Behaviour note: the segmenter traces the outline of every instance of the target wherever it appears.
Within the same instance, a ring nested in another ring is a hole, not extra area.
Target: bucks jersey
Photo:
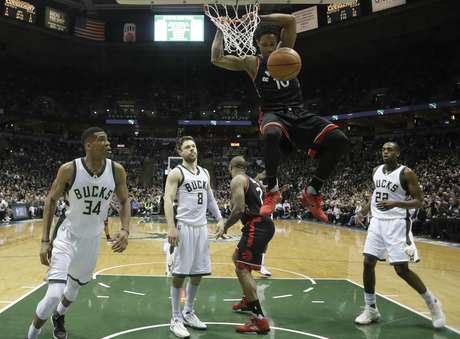
[[[67,214],[67,219],[69,222],[69,228],[72,233],[80,237],[91,237],[98,236],[102,231],[104,227],[104,221],[107,215],[111,199],[115,189],[114,164],[110,159],[106,159],[103,167],[99,175],[92,175],[84,162],[83,158],[74,159],[75,178],[68,192],[68,197],[70,208]]]
[[[373,192],[371,203],[371,208],[372,216],[378,219],[405,219],[408,215],[408,210],[406,209],[395,207],[391,209],[383,211],[377,208],[377,203],[384,200],[403,201],[407,201],[407,193],[401,182],[401,178],[406,167],[402,165],[390,173],[386,174],[383,172],[384,164],[378,167],[373,176],[373,180],[375,188]]]
[[[275,80],[270,74],[267,69],[267,59],[260,56],[257,57],[258,67],[258,71],[255,79],[254,80],[254,84],[260,100],[260,108],[262,112],[277,111],[283,111],[289,108],[303,108],[303,98],[299,80],[296,78],[286,81]]]
[[[208,175],[202,167],[198,166],[197,167],[196,175],[188,169],[181,165],[176,166],[181,171],[183,179],[177,190],[177,213],[176,217],[177,221],[188,225],[199,226],[208,224],[206,215],[207,209],[207,192],[209,183],[209,179]]]
[[[260,216],[260,209],[262,205],[263,195],[263,191],[262,187],[258,184],[256,180],[248,176],[247,177],[247,186],[245,189],[245,211],[241,217],[241,221],[243,225],[244,225],[254,217]]]

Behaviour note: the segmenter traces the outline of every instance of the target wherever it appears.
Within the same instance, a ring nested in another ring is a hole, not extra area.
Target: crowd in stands
[[[368,201],[372,188],[371,174],[374,167],[382,162],[380,152],[382,144],[389,138],[399,143],[401,147],[401,161],[415,171],[419,178],[425,197],[423,210],[412,211],[416,221],[413,227],[423,232],[429,232],[428,221],[436,219],[460,219],[459,203],[460,199],[460,131],[453,128],[448,134],[444,131],[403,134],[389,137],[384,136],[369,140],[353,140],[353,151],[340,162],[334,175],[325,185],[322,190],[325,200],[324,208],[331,223],[349,226],[356,226],[354,215]],[[59,165],[83,154],[82,145],[77,141],[65,141],[55,137],[37,137],[8,134],[0,135],[0,203],[4,200],[9,205],[22,202],[34,207],[34,214],[38,217],[43,207],[44,199]],[[158,141],[147,139],[127,140],[125,150],[114,149],[112,157],[124,165],[128,174],[128,185],[132,202],[133,215],[141,216],[147,213],[160,213],[162,201],[163,176],[168,156],[174,156],[175,139]],[[233,155],[244,154],[249,161],[248,172],[252,177],[263,170],[261,148],[258,140],[241,141],[242,148],[230,148],[225,140],[211,143],[197,138],[201,165],[208,167],[213,175],[213,185],[218,202],[226,216],[230,210],[230,199],[228,163]],[[315,165],[303,152],[295,151],[289,158],[283,159],[279,174],[280,184],[290,184],[289,188],[283,195],[283,200],[277,207],[274,217],[308,219],[310,214],[297,202],[297,197],[306,185]],[[2,213],[5,220],[7,215]]]
[[[74,70],[64,69],[51,73],[35,69],[31,72],[30,67],[16,62],[4,62],[10,65],[0,79],[0,109],[7,114],[15,114],[56,117],[60,119],[84,117],[88,119],[102,120],[106,118],[136,118],[142,121],[189,119],[253,120],[257,119],[257,98],[252,82],[244,72],[230,72],[219,69],[210,64],[208,60],[193,58],[180,67],[165,67],[146,72],[121,75],[117,73],[97,73],[81,70],[76,79]],[[460,70],[457,62],[460,50],[453,46],[426,49],[425,45],[412,47],[402,53],[399,49],[377,59],[361,60],[356,64],[337,64],[315,68],[306,64],[300,76],[306,107],[322,115],[328,115],[403,106],[413,104],[455,99],[460,95]]]

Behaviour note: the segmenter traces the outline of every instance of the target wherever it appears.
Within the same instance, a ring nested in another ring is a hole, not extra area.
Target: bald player
[[[232,258],[236,268],[236,274],[239,280],[244,296],[241,301],[233,306],[233,311],[248,311],[252,313],[250,320],[245,324],[237,327],[236,331],[240,333],[251,333],[264,334],[270,331],[269,324],[263,313],[257,294],[256,283],[251,273],[253,270],[260,271],[263,254],[266,250],[268,244],[274,235],[275,227],[270,216],[260,216],[260,208],[263,203],[263,189],[256,180],[246,175],[246,162],[243,157],[237,156],[232,159],[229,166],[229,171],[232,178],[230,186],[231,188],[231,197],[232,209],[229,217],[222,228],[217,227],[216,237],[220,238],[240,219],[243,225],[241,238]]]

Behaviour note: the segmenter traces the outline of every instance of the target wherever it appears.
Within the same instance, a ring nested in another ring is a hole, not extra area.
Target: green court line
[[[430,321],[431,321],[431,318],[424,314],[414,309],[395,300],[390,297],[380,293],[376,292],[376,294],[382,298],[387,299],[387,300],[392,302],[399,306],[408,310]],[[460,331],[452,327],[447,325],[446,328],[460,335]],[[363,288],[363,286],[350,279],[346,279],[346,280],[355,285],[361,288]]]
[[[378,301],[382,316],[382,321],[375,325],[360,327],[353,324],[354,317],[361,311],[362,301],[362,289],[354,282],[347,280],[338,280],[318,279],[316,285],[300,279],[271,279],[258,279],[258,284],[262,305],[272,325],[272,331],[262,338],[276,338],[287,339],[308,337],[300,332],[325,338],[355,339],[394,338],[441,339],[460,338],[459,332],[451,328],[435,332],[426,316],[379,294]],[[137,329],[137,331],[119,336],[120,339],[163,338],[172,339],[168,327],[170,315],[169,292],[170,280],[164,277],[148,277],[109,275],[100,275],[97,280],[92,282],[80,291],[79,297],[69,311],[66,324],[70,333],[69,339],[89,339],[108,338],[115,333]],[[209,324],[209,330],[205,332],[192,331],[192,338],[234,339],[240,336],[234,332],[233,326],[247,321],[247,315],[230,312],[231,303],[222,301],[226,298],[238,299],[242,294],[236,279],[205,278],[197,297],[196,310],[201,319]],[[37,303],[45,293],[46,287],[41,284],[4,310],[0,312],[0,339],[23,338],[29,324]],[[40,338],[49,338],[51,334],[51,325],[47,323]],[[124,289],[146,295],[135,295],[124,293]],[[272,297],[290,294],[294,296],[277,299]],[[314,289],[304,293],[306,286]],[[325,301],[314,305],[314,300]],[[102,294],[105,298],[98,298]]]

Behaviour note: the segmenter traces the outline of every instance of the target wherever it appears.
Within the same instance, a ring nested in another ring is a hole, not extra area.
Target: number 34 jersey
[[[79,237],[86,238],[97,236],[101,233],[104,227],[104,223],[115,188],[115,177],[114,164],[111,159],[106,159],[100,173],[96,174],[92,174],[86,165],[83,158],[74,159],[74,180],[68,191],[69,199],[70,211],[66,213],[71,233]]]
[[[201,226],[207,224],[207,194],[209,182],[209,177],[206,171],[198,165],[196,173],[193,173],[188,169],[181,165],[176,166],[182,172],[182,181],[178,187],[177,192],[177,213],[176,217],[177,221],[192,226]]]
[[[378,219],[405,219],[408,214],[408,210],[396,207],[388,210],[382,210],[377,208],[377,202],[388,200],[395,201],[406,201],[408,197],[407,192],[403,186],[401,180],[405,166],[402,165],[390,173],[386,174],[384,172],[384,165],[380,165],[373,175],[374,189],[371,202],[371,208],[372,216]]]

